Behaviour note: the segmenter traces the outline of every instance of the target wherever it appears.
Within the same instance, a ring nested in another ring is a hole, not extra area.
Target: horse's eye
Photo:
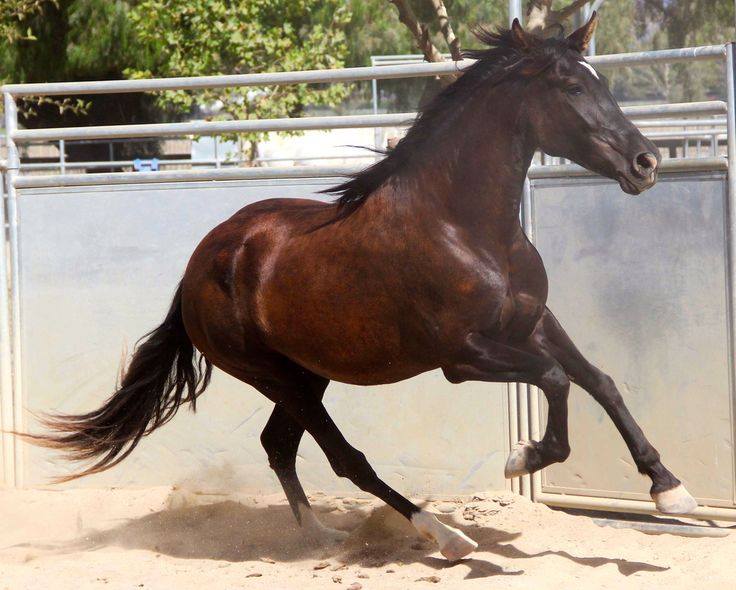
[[[567,88],[567,93],[573,96],[578,96],[582,94],[583,92],[583,88],[578,85],[574,85]]]

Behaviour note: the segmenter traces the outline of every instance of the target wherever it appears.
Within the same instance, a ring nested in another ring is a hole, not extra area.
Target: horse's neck
[[[476,228],[481,232],[492,232],[496,236],[515,231],[518,226],[519,214],[524,182],[535,148],[529,134],[525,128],[521,102],[500,90],[496,94],[469,107],[459,116],[451,134],[438,143],[436,157],[428,161],[418,183],[420,199],[426,206],[433,206],[425,196],[432,193],[434,204],[439,201],[455,222],[469,228]]]

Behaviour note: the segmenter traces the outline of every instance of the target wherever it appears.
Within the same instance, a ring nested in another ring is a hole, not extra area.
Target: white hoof
[[[441,554],[449,561],[456,561],[462,559],[477,548],[477,543],[468,537],[460,530],[441,523],[432,513],[422,510],[411,517],[411,522],[422,536],[433,540],[438,543]]]
[[[505,465],[504,474],[507,479],[521,476],[530,473],[527,467],[529,453],[533,451],[533,446],[531,442],[527,441],[518,441],[513,447]]]
[[[328,527],[321,523],[312,510],[299,504],[299,508],[302,530],[307,537],[316,541],[339,543],[347,539],[350,533]]]
[[[698,506],[696,501],[690,494],[682,484],[674,488],[660,493],[653,493],[652,497],[656,505],[658,511],[665,514],[688,514],[693,512]]]

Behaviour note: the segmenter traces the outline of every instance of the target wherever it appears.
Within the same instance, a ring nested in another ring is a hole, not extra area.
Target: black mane
[[[427,146],[436,151],[436,143],[432,139],[450,132],[464,106],[480,86],[493,86],[505,80],[521,76],[522,66],[533,63],[550,64],[571,47],[564,38],[540,40],[533,49],[523,49],[518,47],[510,30],[490,30],[478,27],[475,32],[476,37],[488,47],[481,49],[464,51],[462,57],[478,60],[463,70],[462,75],[453,83],[445,88],[419,112],[412,126],[394,149],[385,152],[386,158],[352,175],[350,180],[320,192],[339,195],[336,200],[338,211],[335,221],[345,218],[355,211],[379,188],[392,177],[406,168],[414,161],[423,161],[422,155]]]

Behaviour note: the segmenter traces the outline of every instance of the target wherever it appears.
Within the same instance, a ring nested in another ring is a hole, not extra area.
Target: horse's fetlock
[[[453,384],[458,384],[464,382],[466,379],[462,374],[460,370],[456,368],[452,367],[448,367],[442,369],[442,370],[447,381]]]
[[[553,447],[551,454],[555,462],[562,462],[566,461],[570,457],[571,449],[568,443],[559,443]]]

